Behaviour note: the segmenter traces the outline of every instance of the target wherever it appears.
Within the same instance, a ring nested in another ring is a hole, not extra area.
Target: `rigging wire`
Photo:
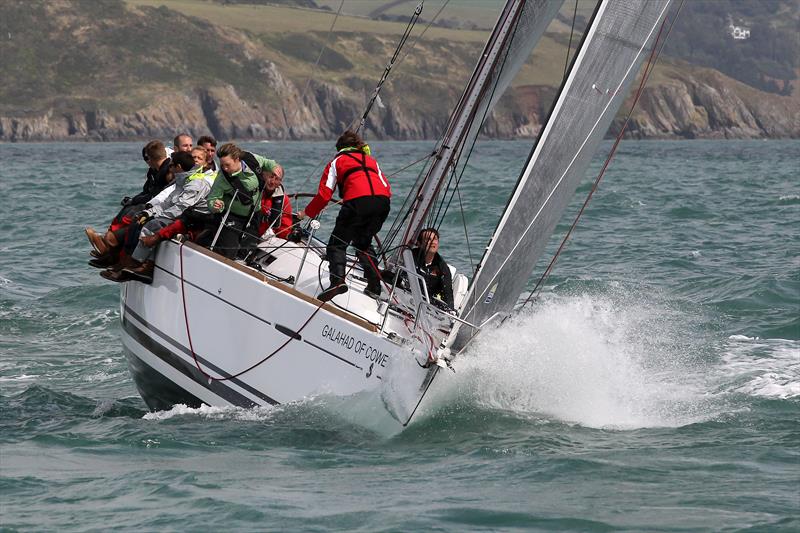
[[[385,177],[389,178],[401,173],[411,167],[422,161],[433,157],[437,154],[437,150],[433,150],[430,154],[424,156],[385,176]]]
[[[421,169],[416,178],[397,213],[384,241],[384,249],[382,253],[386,253],[390,250],[397,249],[397,246],[391,246],[396,239],[410,214],[410,210],[406,208],[409,204],[416,197],[418,189],[424,177],[427,166],[427,162]],[[438,152],[435,148],[429,157],[439,158]]]
[[[569,61],[575,25],[577,14],[578,0],[575,0],[575,4],[574,9],[572,21],[568,46],[566,53],[564,72],[563,78],[566,79],[568,71]]]
[[[360,119],[356,117],[347,128],[352,129],[354,124],[358,123],[357,132],[364,126],[367,117],[372,107],[377,100],[381,89],[383,85],[386,81],[393,67],[408,55],[407,52],[400,61],[396,60],[409,37],[412,30],[418,20],[424,5],[424,0],[420,0],[420,3],[416,7],[393,54],[372,94]],[[315,167],[311,174],[309,174],[304,182],[306,184],[312,181],[322,166],[326,164],[328,158],[324,158]],[[341,3],[330,29],[328,35],[330,35],[345,1],[341,0]],[[327,42],[319,54],[314,69],[318,63],[327,44]],[[310,85],[310,77],[306,85],[306,89]],[[412,43],[415,45],[419,38]],[[305,88],[303,94],[305,94]]]
[[[668,28],[663,40],[659,39],[668,21],[668,16],[663,22],[657,36],[646,67],[633,101],[621,128],[603,165],[580,209],[550,262],[531,292],[519,308],[522,309],[538,295],[544,282],[552,271],[555,264],[577,224],[598,187],[601,180],[612,160],[626,130],[630,120],[645,86],[657,62],[658,58],[663,50],[667,39],[682,8],[685,0],[682,0]]]
[[[470,265],[470,271],[474,276],[475,270],[475,265],[473,259],[469,237],[469,233],[467,227],[462,200],[459,187],[456,189],[458,196],[460,212],[464,231]]]
[[[314,65],[311,70],[311,75],[308,79],[302,92],[300,98],[300,103],[302,103],[312,80],[313,75],[316,71],[322,56],[329,44],[331,35],[337,21],[342,10],[343,6],[345,0],[341,0],[339,7],[328,31],[324,42],[315,61]]]
[[[410,189],[403,202],[386,234],[385,243],[381,243],[379,253],[384,256],[391,248],[391,244],[396,237],[405,221],[410,214],[406,208],[414,195],[413,193],[417,188],[427,165],[427,163],[420,171]],[[435,157],[438,153],[435,148],[431,153],[387,175],[390,178],[425,160]]]
[[[422,31],[415,39],[410,48],[402,57],[397,63],[398,65],[403,62],[408,55],[412,52],[422,37],[432,25],[442,12],[448,4],[450,0],[446,0],[426,26]]]
[[[392,56],[375,88],[371,97],[367,104],[362,116],[358,119],[358,125],[355,130],[357,134],[365,124],[368,115],[377,99],[382,88],[397,60],[402,49],[410,35],[422,12],[424,5],[424,0],[421,0],[416,7]]]

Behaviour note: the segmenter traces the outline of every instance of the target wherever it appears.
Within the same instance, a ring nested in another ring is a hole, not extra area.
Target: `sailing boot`
[[[348,287],[345,281],[345,270],[346,260],[343,252],[340,257],[337,253],[331,253],[332,251],[329,246],[328,252],[329,268],[329,277],[330,283],[328,288],[320,293],[316,298],[325,303],[338,295],[343,294],[348,291]],[[338,252],[338,250],[333,251]]]
[[[130,255],[123,253],[119,255],[117,262],[107,269],[113,272],[118,272],[126,268],[131,268],[139,266],[138,262],[132,259]]]
[[[126,268],[122,270],[129,278],[147,284],[151,284],[153,281],[154,265],[155,267],[154,261],[148,259],[136,267]]]
[[[108,251],[109,245],[105,241],[104,237],[98,233],[90,227],[86,227],[85,232],[89,241],[94,249],[96,251],[100,254],[104,254]]]
[[[119,259],[119,249],[113,248],[108,250],[105,254],[99,255],[89,261],[88,264],[96,268],[106,269],[114,265]]]
[[[379,274],[375,269],[372,262],[367,254],[361,251],[357,251],[357,258],[362,267],[367,284],[366,288],[364,290],[364,294],[374,299],[378,299],[380,296],[382,288]]]
[[[379,283],[374,285],[368,284],[363,291],[365,295],[376,300],[380,298],[382,288]]]
[[[123,282],[128,281],[131,279],[128,274],[125,270],[113,271],[109,269],[100,272],[100,276],[107,280],[115,282]]]
[[[346,293],[348,290],[348,286],[342,282],[338,284],[333,284],[327,289],[321,292],[317,297],[317,299],[323,302],[327,302],[336,296],[342,294]]]

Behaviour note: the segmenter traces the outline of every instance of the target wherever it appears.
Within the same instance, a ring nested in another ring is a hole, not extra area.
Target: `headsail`
[[[572,67],[539,138],[531,153],[511,198],[480,263],[474,280],[459,315],[471,323],[480,325],[497,316],[504,316],[512,310],[549,238],[587,168],[598,146],[626,95],[643,61],[648,55],[660,25],[672,0],[601,0],[573,62]],[[473,328],[462,326],[452,345],[454,351],[461,350],[476,332]]]
[[[484,119],[503,94],[517,73],[524,64],[551,21],[557,14],[564,0],[511,0],[506,3],[463,94],[450,119],[445,132],[437,147],[437,155],[430,167],[411,207],[409,220],[403,238],[403,243],[413,238],[424,225],[431,206],[435,201],[439,190],[465,146],[470,146],[477,135]]]

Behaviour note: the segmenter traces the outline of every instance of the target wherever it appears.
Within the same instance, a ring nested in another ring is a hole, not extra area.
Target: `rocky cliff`
[[[179,130],[198,135],[210,132],[220,139],[330,139],[359,117],[376,80],[374,66],[358,70],[372,57],[387,58],[395,40],[372,35],[344,34],[337,37],[351,50],[367,50],[362,58],[341,55],[327,66],[323,62],[310,78],[296,69],[298,47],[307,41],[309,50],[319,49],[314,36],[290,35],[292,57],[274,51],[281,41],[263,41],[244,32],[235,32],[161,8],[131,7],[114,0],[104,0],[103,17],[80,7],[85,1],[55,0],[46,4],[11,1],[0,34],[8,32],[9,40],[0,42],[0,71],[11,83],[0,87],[0,141],[135,140],[172,137]],[[799,99],[761,92],[712,70],[668,63],[644,92],[628,129],[628,135],[640,138],[719,138],[800,137]],[[435,42],[419,46],[405,73],[396,75],[384,90],[367,123],[370,137],[397,139],[434,138],[440,134],[479,49],[478,45]],[[555,88],[547,85],[523,85],[512,88],[488,118],[482,133],[496,138],[535,137],[555,95]],[[15,33],[17,27],[29,23],[43,27],[36,37]],[[143,48],[140,38],[160,34],[161,41],[151,37]],[[611,134],[621,126],[621,118],[612,125]],[[44,52],[31,55],[31,46]]]
[[[82,111],[61,111],[51,108],[31,116],[0,116],[0,141],[138,140],[173,137],[177,130],[186,131],[196,136],[210,132],[220,139],[321,139],[335,137],[362,112],[361,95],[329,83],[314,83],[301,101],[298,86],[278,76],[282,98],[278,106],[246,101],[229,85],[183,93],[157,94],[140,110],[114,113],[100,108]],[[639,138],[800,138],[800,109],[795,99],[757,92],[714,73],[710,80],[680,79],[646,88],[628,126],[627,136]],[[529,138],[537,135],[556,90],[548,86],[523,86],[513,88],[487,120],[482,134],[496,138]],[[368,122],[370,135],[382,139],[416,139],[433,138],[440,134],[447,120],[445,109],[455,101],[455,92],[437,114],[420,112],[406,106],[401,98],[391,98],[372,114]],[[610,133],[615,135],[622,123],[621,117],[612,126]]]
[[[629,136],[642,138],[800,138],[800,101],[797,97],[783,96],[759,91],[710,69],[695,69],[692,77],[679,72],[671,72],[671,78],[657,85],[645,88],[627,130]],[[612,127],[612,132],[618,132],[623,120],[618,119]]]

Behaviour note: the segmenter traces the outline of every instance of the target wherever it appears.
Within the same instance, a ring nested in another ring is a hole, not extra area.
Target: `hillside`
[[[341,16],[317,67],[314,63],[325,41],[334,14],[328,11],[283,5],[228,4],[198,0],[56,0],[45,2],[7,0],[2,7],[0,51],[0,77],[11,82],[0,85],[0,141],[62,140],[114,140],[171,137],[179,129],[198,135],[209,131],[219,138],[315,139],[333,137],[360,114],[406,23],[370,20],[346,14]],[[678,61],[661,62],[635,116],[631,134],[640,137],[800,137],[797,91],[791,97],[768,93],[735,81],[717,71]],[[410,139],[437,137],[480,51],[487,32],[433,27],[395,70],[382,93],[382,103],[369,118],[368,135],[383,138]],[[563,73],[568,27],[557,20],[483,129],[486,135],[501,137],[536,135]]]

